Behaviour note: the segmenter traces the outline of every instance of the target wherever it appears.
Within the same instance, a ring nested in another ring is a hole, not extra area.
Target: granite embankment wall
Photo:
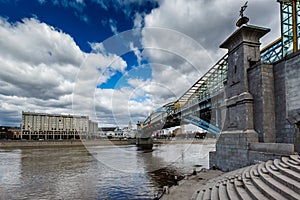
[[[85,141],[77,140],[55,140],[33,141],[25,141],[27,140],[17,141],[12,140],[6,141],[7,140],[0,141],[0,148],[12,148],[31,147],[29,148],[36,147],[63,147],[82,146],[86,145],[93,146],[99,146],[120,145],[131,145],[135,144],[135,139],[126,140],[122,140],[116,139],[114,140],[89,140]],[[203,139],[184,140],[186,139],[180,140],[153,140],[154,144],[214,144],[216,143],[216,139],[215,139],[210,138],[201,140]]]
[[[128,140],[92,140],[88,141],[74,140],[46,140],[44,141],[0,141],[0,148],[11,148],[30,147],[67,147],[89,145],[96,145],[94,146],[100,145],[104,146],[109,145],[125,145],[132,144],[132,141]]]
[[[216,139],[212,138],[207,138],[205,139],[184,139],[168,140],[161,139],[157,140],[153,140],[153,143],[156,144],[205,144],[203,145],[208,144],[214,144],[216,143]]]
[[[281,143],[287,143],[294,144],[295,148],[295,151],[300,152],[300,132],[297,126],[300,122],[300,89],[299,91],[300,83],[300,52],[299,52],[289,55],[279,62],[274,65],[274,86],[275,108],[276,142]]]

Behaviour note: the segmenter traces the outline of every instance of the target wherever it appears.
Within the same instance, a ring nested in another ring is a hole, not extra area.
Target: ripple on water
[[[153,151],[148,152],[138,151],[135,146],[87,147],[77,147],[55,148],[31,148],[11,150],[0,150],[0,199],[110,199],[151,199],[157,191],[161,191],[164,185],[172,185],[174,180],[175,174],[180,181],[184,174],[191,173],[194,167],[208,166],[208,158],[202,155],[208,154],[205,149],[201,144],[194,145],[172,144],[174,145],[158,145],[154,147]]]

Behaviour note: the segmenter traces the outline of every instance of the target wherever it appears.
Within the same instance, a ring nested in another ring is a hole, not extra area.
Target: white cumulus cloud
[[[152,64],[152,82],[163,85],[173,92],[178,98],[210,68],[220,59],[225,55],[226,51],[218,46],[233,32],[238,28],[234,25],[239,17],[240,8],[244,5],[245,1],[239,0],[226,0],[222,1],[216,0],[175,0],[171,1],[165,0],[160,0],[158,7],[154,9],[141,20],[141,15],[136,15],[134,26],[138,29],[142,28],[141,32],[142,38],[142,45],[144,48],[142,56]],[[279,4],[275,1],[250,0],[244,15],[250,17],[250,24],[271,28],[273,31],[262,39],[263,46],[278,38],[280,34],[280,15]],[[157,95],[163,96],[162,91],[156,90]],[[167,92],[164,97],[168,98]]]
[[[104,52],[97,51],[97,45],[91,46],[96,49],[91,53],[82,52],[71,36],[35,18],[26,18],[19,22],[13,23],[8,22],[6,19],[0,18],[0,66],[1,70],[0,77],[0,107],[1,111],[0,124],[13,125],[18,125],[21,120],[21,111],[45,112],[50,113],[72,113],[73,94],[75,88],[79,95],[85,92],[80,89],[93,94],[98,82],[104,82],[117,71],[124,72],[127,65],[125,61],[117,55]],[[90,95],[85,97],[86,102],[93,102],[94,96]],[[88,112],[83,106],[81,112]],[[81,70],[84,72],[78,75]]]

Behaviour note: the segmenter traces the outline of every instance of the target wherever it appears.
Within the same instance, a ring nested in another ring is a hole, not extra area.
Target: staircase
[[[201,200],[221,200],[242,199],[249,200],[253,199],[260,200],[264,199],[281,200],[285,199],[294,200],[300,200],[300,159],[299,155],[292,155],[288,157],[283,157],[280,159],[271,160],[226,173],[221,176],[208,181],[206,185],[201,188],[197,191],[197,195],[193,195],[194,199]]]

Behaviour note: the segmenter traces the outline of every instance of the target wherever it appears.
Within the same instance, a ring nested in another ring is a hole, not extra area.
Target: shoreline
[[[187,176],[182,180],[178,182],[178,185],[174,185],[169,188],[167,192],[165,192],[161,198],[163,200],[174,200],[191,199],[195,199],[195,196],[197,196],[197,192],[204,186],[205,186],[208,181],[218,176],[220,176],[227,172],[223,172],[219,170],[205,169],[204,167],[202,170],[195,175],[191,175]]]
[[[168,140],[163,139],[157,140],[153,140],[153,143],[156,144],[190,144],[188,143],[193,144],[214,144],[216,143],[216,139],[212,138],[208,138],[206,139],[184,139]]]
[[[78,147],[84,147],[85,145],[98,146],[102,146],[125,145],[136,145],[132,144],[133,140],[129,140],[111,139],[113,140],[105,139],[100,140],[34,140],[30,141],[26,140],[0,140],[0,150],[4,151],[8,150],[17,149],[51,148]],[[204,168],[195,175],[185,175],[184,179],[178,181],[178,185],[174,185],[168,188],[168,192],[162,195],[160,199],[170,199],[175,200],[188,199],[192,199],[196,192],[200,188],[205,185],[205,183],[211,179],[224,173],[224,172],[217,170],[209,170]],[[215,144],[216,139],[208,138],[210,139],[185,139],[167,140],[163,139],[159,140],[153,140],[154,145],[159,145],[194,144],[199,144],[208,145]]]
[[[92,140],[88,141],[76,140],[50,140],[36,141],[13,140],[9,141],[0,141],[0,149],[3,148],[21,148],[48,147],[72,147],[90,145],[96,146],[97,145],[107,146],[114,145],[130,145],[130,141],[128,140]]]
[[[41,140],[43,141],[35,140],[30,141],[26,140],[4,140],[0,141],[0,149],[11,148],[22,148],[47,147],[64,147],[85,146],[85,145],[98,146],[125,145],[135,145],[135,140],[128,140],[112,139],[110,140],[106,139],[100,140],[101,139],[97,140]],[[178,140],[153,140],[153,144],[155,145],[176,144],[215,144],[216,140],[214,139],[196,139],[192,140],[184,139],[180,139]]]

